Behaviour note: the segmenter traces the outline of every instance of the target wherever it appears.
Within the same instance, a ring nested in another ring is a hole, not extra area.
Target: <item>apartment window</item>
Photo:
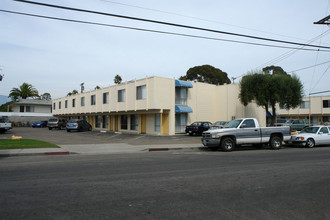
[[[61,109],[61,100],[59,103],[59,109]]]
[[[91,105],[95,105],[96,103],[96,95],[91,95]]]
[[[138,100],[142,100],[146,99],[146,85],[142,85],[144,86],[137,86],[136,89],[136,99]]]
[[[308,109],[310,104],[310,102],[308,101],[304,101],[300,104],[300,108],[303,109]]]
[[[127,115],[122,115],[121,118],[121,129],[127,130],[127,122],[128,118]]]
[[[105,92],[107,93],[103,93],[103,104],[109,104],[109,92]]]
[[[106,125],[106,117],[104,114],[102,117],[102,128],[107,128]]]
[[[75,99],[72,99],[72,106],[74,109],[75,105]]]
[[[160,132],[160,114],[155,114],[155,119],[154,128],[155,132]]]
[[[121,89],[123,90],[118,90],[118,102],[125,102],[125,89]]]
[[[130,130],[137,130],[138,126],[138,119],[137,115],[131,115],[130,118]]]
[[[330,108],[330,100],[323,100],[323,108]]]
[[[85,97],[81,97],[81,106],[85,106]]]
[[[101,124],[100,120],[100,116],[95,116],[95,126],[96,128],[100,128]]]
[[[26,112],[34,112],[34,106],[26,106]]]
[[[25,107],[24,106],[20,106],[20,112],[24,112]]]
[[[53,103],[53,109],[54,111],[56,107],[56,103]]]
[[[69,107],[68,106],[68,102],[69,101],[65,100],[65,108]]]
[[[175,90],[175,104],[178,105],[187,105],[187,97],[188,89],[185,87],[176,87]]]
[[[175,114],[175,131],[176,133],[185,132],[185,128],[187,124],[187,113],[179,113]]]

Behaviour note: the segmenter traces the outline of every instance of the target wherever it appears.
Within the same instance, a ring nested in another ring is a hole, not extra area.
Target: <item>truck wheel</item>
[[[50,127],[47,129],[52,130],[52,128]]]
[[[233,139],[229,137],[227,137],[223,139],[221,143],[221,147],[224,151],[228,152],[233,150],[235,147],[235,143]]]
[[[308,148],[313,148],[315,145],[315,143],[313,139],[312,138],[309,138],[308,140],[307,138],[306,145]]]
[[[277,136],[272,136],[270,140],[270,146],[271,148],[276,150],[280,149],[282,145],[282,141],[281,137]]]

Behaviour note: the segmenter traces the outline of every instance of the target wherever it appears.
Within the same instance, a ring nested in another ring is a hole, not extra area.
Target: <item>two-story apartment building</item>
[[[66,118],[82,118],[88,121],[92,125],[93,129],[100,130],[127,132],[140,134],[169,135],[184,132],[185,126],[195,121],[207,121],[214,122],[220,120],[230,120],[241,117],[256,117],[262,125],[266,125],[266,119],[265,110],[255,104],[250,104],[247,106],[243,106],[238,99],[239,89],[239,84],[233,84],[218,86],[204,83],[183,81],[155,76],[127,82],[91,91],[64,97],[53,100],[52,105],[52,111],[54,116]]]
[[[309,119],[310,116],[311,122],[311,123],[315,125],[319,124],[330,123],[330,96],[314,96],[310,97],[304,97],[302,102],[298,108],[287,110],[282,106],[277,106],[278,112],[278,117],[288,118],[292,118]]]

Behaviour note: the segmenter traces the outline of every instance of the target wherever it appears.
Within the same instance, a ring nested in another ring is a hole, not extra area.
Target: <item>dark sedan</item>
[[[67,132],[70,132],[71,130],[82,131],[91,131],[92,129],[92,127],[87,121],[79,119],[71,119],[73,120],[69,120],[66,127]]]
[[[47,123],[49,122],[45,121],[38,121],[40,122],[33,123],[32,126],[34,128],[38,127],[42,128],[43,127],[47,127]]]
[[[186,126],[185,132],[189,134],[191,136],[195,134],[201,135],[203,132],[209,130],[212,125],[212,123],[208,122],[193,122],[195,123],[190,124],[192,125]]]

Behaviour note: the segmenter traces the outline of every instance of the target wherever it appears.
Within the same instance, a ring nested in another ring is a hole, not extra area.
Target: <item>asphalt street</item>
[[[330,219],[330,147],[319,147],[314,149],[296,148],[288,148],[277,151],[267,149],[257,150],[241,150],[229,153],[216,151],[203,151],[193,150],[131,154],[99,155],[33,156],[0,158],[0,219],[264,219]]]

